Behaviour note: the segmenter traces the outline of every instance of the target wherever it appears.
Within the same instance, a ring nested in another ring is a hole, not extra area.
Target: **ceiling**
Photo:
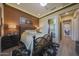
[[[19,3],[21,4],[13,3],[6,3],[9,5],[23,11],[36,17],[40,18],[46,15],[51,13],[52,12],[56,11],[65,7],[71,4],[67,3],[49,3],[45,6],[41,6],[40,3]]]

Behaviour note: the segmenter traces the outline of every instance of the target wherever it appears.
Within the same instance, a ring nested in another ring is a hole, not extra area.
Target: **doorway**
[[[75,50],[75,42],[73,41],[72,34],[72,23],[73,17],[73,13],[69,13],[66,15],[61,15],[60,28],[60,36],[61,38],[59,51],[58,55],[61,56],[59,55],[64,56],[72,56],[76,55]]]

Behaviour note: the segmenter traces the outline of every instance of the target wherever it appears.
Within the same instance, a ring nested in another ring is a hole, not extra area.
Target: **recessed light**
[[[68,15],[70,13],[66,12],[65,14]]]
[[[40,15],[39,13],[38,15]]]

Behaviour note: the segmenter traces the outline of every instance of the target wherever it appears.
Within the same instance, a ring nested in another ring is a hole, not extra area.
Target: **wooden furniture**
[[[18,45],[19,40],[19,36],[17,35],[12,35],[10,36],[3,36],[1,39],[1,51],[5,51],[4,50],[12,47]]]
[[[34,39],[34,46],[33,55],[36,56],[42,56],[46,54],[48,55],[46,56],[56,56],[58,47],[59,47],[59,44],[52,42],[52,35],[50,34],[46,34],[42,37],[35,38],[35,36],[33,37]]]
[[[48,34],[46,34],[42,37],[35,38],[35,36],[33,37],[34,41],[34,46],[33,55],[44,55],[42,54],[46,51],[44,51],[46,47],[50,46],[51,44],[51,36]]]

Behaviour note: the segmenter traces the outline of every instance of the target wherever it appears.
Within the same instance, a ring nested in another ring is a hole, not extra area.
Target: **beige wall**
[[[39,24],[40,28],[40,32],[41,31],[45,33],[47,33],[48,29],[47,23],[49,18],[50,19],[54,17],[54,16],[58,16],[63,13],[69,11],[79,8],[79,4],[77,4],[71,7],[69,7],[60,11],[57,12],[45,17],[40,19],[39,22],[40,26]],[[67,16],[66,20],[68,18],[72,18],[72,16]],[[60,38],[60,34],[59,32],[59,36]],[[60,32],[60,27],[59,30]],[[60,19],[59,18],[59,20],[60,20]],[[59,23],[59,25],[60,25],[60,24]],[[59,40],[59,39],[58,38],[58,40]]]
[[[79,41],[79,9],[77,9],[74,14],[75,15],[72,22],[73,30],[73,40],[75,41]]]
[[[60,31],[59,26],[61,26],[57,24],[59,24],[59,16],[57,15],[58,16],[53,16],[49,17],[51,16],[44,18],[40,19],[40,30],[43,34],[47,34],[48,32],[48,19],[54,19],[55,21],[55,29],[56,33],[55,31],[56,35],[56,38],[52,39],[55,41],[53,42],[59,42],[60,39],[57,38],[61,38],[59,36],[59,29]]]

